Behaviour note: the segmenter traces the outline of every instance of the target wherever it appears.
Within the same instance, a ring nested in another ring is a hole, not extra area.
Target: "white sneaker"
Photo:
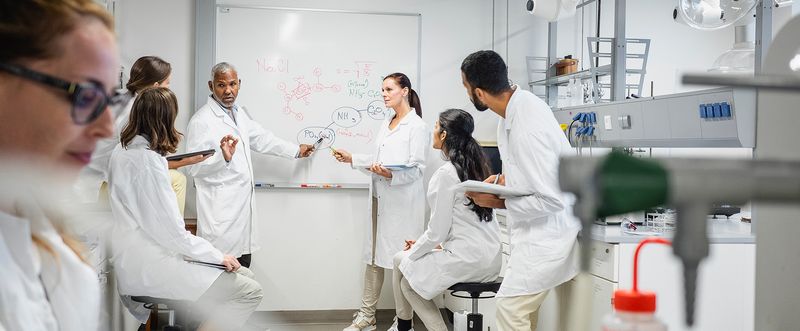
[[[354,317],[353,323],[342,331],[374,331],[376,328],[376,320],[374,316],[370,317],[367,317],[360,313],[356,313]]]
[[[398,331],[398,324],[397,317],[395,317],[392,326],[386,331]],[[412,328],[408,331],[414,331],[414,329]]]

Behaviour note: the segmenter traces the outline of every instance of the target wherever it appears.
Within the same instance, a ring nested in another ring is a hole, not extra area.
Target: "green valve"
[[[642,210],[665,204],[668,198],[668,175],[666,169],[656,162],[633,157],[617,152],[611,152],[601,165],[595,177],[601,194],[600,204],[598,210],[598,217],[604,217]]]

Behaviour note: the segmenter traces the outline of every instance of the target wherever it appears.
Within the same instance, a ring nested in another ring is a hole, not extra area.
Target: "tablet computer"
[[[177,161],[185,158],[194,156],[199,155],[211,155],[215,154],[215,149],[209,149],[207,150],[199,151],[181,154],[172,155],[165,158],[169,161]]]

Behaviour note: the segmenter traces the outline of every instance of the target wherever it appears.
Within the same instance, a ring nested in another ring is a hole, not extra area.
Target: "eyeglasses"
[[[67,93],[68,98],[72,104],[71,115],[73,122],[78,125],[85,125],[94,121],[104,112],[107,106],[114,106],[126,102],[129,98],[126,94],[116,93],[110,97],[106,93],[100,84],[92,81],[79,83],[70,82],[36,71],[17,65],[6,63],[0,63],[0,70],[62,90]]]

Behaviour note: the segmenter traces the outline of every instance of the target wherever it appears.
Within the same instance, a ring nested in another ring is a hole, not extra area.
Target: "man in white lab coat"
[[[237,256],[242,266],[250,267],[251,253],[261,248],[257,245],[255,223],[254,186],[251,151],[289,158],[308,157],[313,150],[313,146],[305,144],[297,145],[276,137],[272,132],[266,130],[257,122],[236,102],[241,82],[234,67],[228,63],[222,62],[212,68],[211,79],[208,83],[211,93],[206,104],[192,116],[187,129],[187,151],[195,151],[216,148],[219,152],[204,162],[187,167],[187,173],[195,178],[198,217],[198,236],[205,238],[224,253]],[[219,150],[219,137],[224,137],[222,142],[232,146],[231,153]]]
[[[479,111],[490,109],[500,116],[497,140],[504,172],[497,183],[532,192],[529,196],[505,199],[486,193],[469,192],[469,196],[480,206],[507,209],[510,241],[510,255],[502,285],[497,295],[497,326],[502,331],[535,330],[538,319],[538,310],[549,290],[573,278],[578,272],[578,258],[577,235],[581,226],[571,213],[571,206],[558,186],[558,168],[559,156],[563,153],[568,153],[571,147],[547,104],[530,92],[509,84],[507,67],[501,57],[493,51],[479,51],[468,56],[461,65],[463,83],[472,102]],[[494,175],[486,181],[496,181]]]

